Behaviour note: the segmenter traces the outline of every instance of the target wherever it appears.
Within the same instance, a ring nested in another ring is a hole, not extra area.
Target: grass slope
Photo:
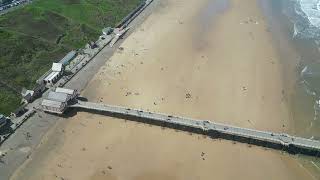
[[[4,82],[9,86],[19,90],[23,87],[32,88],[37,78],[49,69],[52,62],[57,61],[65,55],[68,51],[82,47],[89,41],[97,39],[100,34],[102,28],[108,26],[113,26],[124,17],[139,4],[142,0],[37,0],[31,4],[11,12],[0,17],[0,82]],[[2,84],[0,91],[0,113],[8,114],[19,105],[18,94]]]

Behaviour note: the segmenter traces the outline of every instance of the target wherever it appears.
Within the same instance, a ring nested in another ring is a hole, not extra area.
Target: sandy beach
[[[240,0],[221,1],[201,0],[186,1],[182,0],[160,0],[159,5],[141,26],[134,30],[108,62],[102,67],[82,93],[89,101],[119,105],[200,119],[206,119],[256,129],[290,133],[295,128],[290,116],[289,99],[290,89],[285,85],[279,51],[273,44],[272,35],[265,20],[255,0],[240,1]],[[183,180],[187,179],[254,180],[301,180],[316,179],[310,172],[301,166],[294,156],[272,150],[229,141],[208,138],[198,135],[83,112],[77,114],[64,120],[49,132],[39,147],[29,159],[15,174],[11,179],[26,179],[35,180],[39,179],[96,180],[148,180],[152,179]]]

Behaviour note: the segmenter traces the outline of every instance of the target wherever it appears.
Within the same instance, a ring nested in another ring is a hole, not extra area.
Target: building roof
[[[112,28],[110,27],[105,27],[107,28],[102,29],[102,33],[105,35],[108,35],[112,32]]]
[[[5,116],[1,114],[0,115],[0,120],[5,119]]]
[[[21,95],[24,97],[30,94],[32,97],[34,93],[34,91],[32,90],[28,90],[24,88],[23,88],[21,92]]]
[[[34,92],[33,90],[26,90],[25,94],[23,94],[23,96],[27,96],[29,93],[32,97],[33,96]]]
[[[69,95],[73,95],[75,91],[75,90],[70,89],[62,88],[57,87],[55,91],[55,92],[60,93],[64,93]]]
[[[54,101],[46,99],[44,99],[41,104],[43,106],[52,107],[56,108],[60,108],[64,105],[63,104],[62,102]]]
[[[70,51],[64,58],[60,60],[60,64],[61,63],[65,65],[69,63],[70,61],[71,60],[76,56],[77,52],[73,50],[74,51]]]
[[[67,102],[68,100],[68,94],[56,92],[50,91],[48,95],[47,99],[60,102]]]
[[[60,74],[58,73],[60,72],[52,72],[43,80],[47,81],[51,81]]]
[[[61,72],[63,69],[63,64],[61,63],[53,63],[52,66],[52,71],[57,72]]]

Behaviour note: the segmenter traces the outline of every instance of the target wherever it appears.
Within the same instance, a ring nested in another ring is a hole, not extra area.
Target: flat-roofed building
[[[68,89],[62,88],[56,88],[55,91],[51,91],[49,92],[47,98],[42,101],[41,105],[43,110],[47,112],[58,113],[56,114],[61,114],[67,109],[68,105],[72,103],[74,99],[78,96],[77,90]]]
[[[61,63],[53,63],[51,68],[50,73],[47,74],[43,81],[43,82],[48,85],[52,85],[62,76],[64,68],[63,70],[63,64]]]
[[[76,57],[77,53],[74,49],[73,51],[71,51],[62,59],[61,59],[59,63],[63,64],[65,66],[69,64],[72,59]]]
[[[63,64],[61,63],[53,63],[52,66],[52,71],[55,72],[62,72],[63,70]]]
[[[60,73],[58,72],[51,72],[44,80],[44,81],[46,84],[50,84],[50,85],[55,83],[58,79],[60,77]]]
[[[47,99],[44,99],[41,104],[43,110],[45,111],[54,113],[61,114],[64,112],[67,107],[67,103],[65,102],[60,102]]]
[[[60,93],[68,94],[70,96],[69,99],[72,99],[76,97],[77,95],[78,97],[78,93],[77,90],[70,89],[57,87],[55,90],[55,92]]]
[[[55,92],[51,91],[50,91],[48,95],[47,99],[60,102],[64,102],[66,103],[70,100],[70,96],[68,94]]]

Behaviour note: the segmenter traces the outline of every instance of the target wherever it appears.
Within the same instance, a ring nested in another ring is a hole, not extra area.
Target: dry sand
[[[196,118],[213,120],[245,127],[289,133],[292,128],[285,89],[281,72],[282,68],[277,50],[273,46],[271,36],[255,0],[231,0],[225,12],[224,3],[208,0],[161,0],[160,7],[131,35],[122,44],[123,49],[116,52],[109,62],[102,67],[83,93],[89,100],[138,108]],[[54,129],[32,157],[16,174],[13,179],[55,179],[59,178],[80,180],[84,179],[101,180],[137,180],[164,179],[171,180],[202,179],[230,179],[289,180],[314,179],[292,156],[276,151],[223,140],[215,140],[192,134],[102,116],[80,112]]]

